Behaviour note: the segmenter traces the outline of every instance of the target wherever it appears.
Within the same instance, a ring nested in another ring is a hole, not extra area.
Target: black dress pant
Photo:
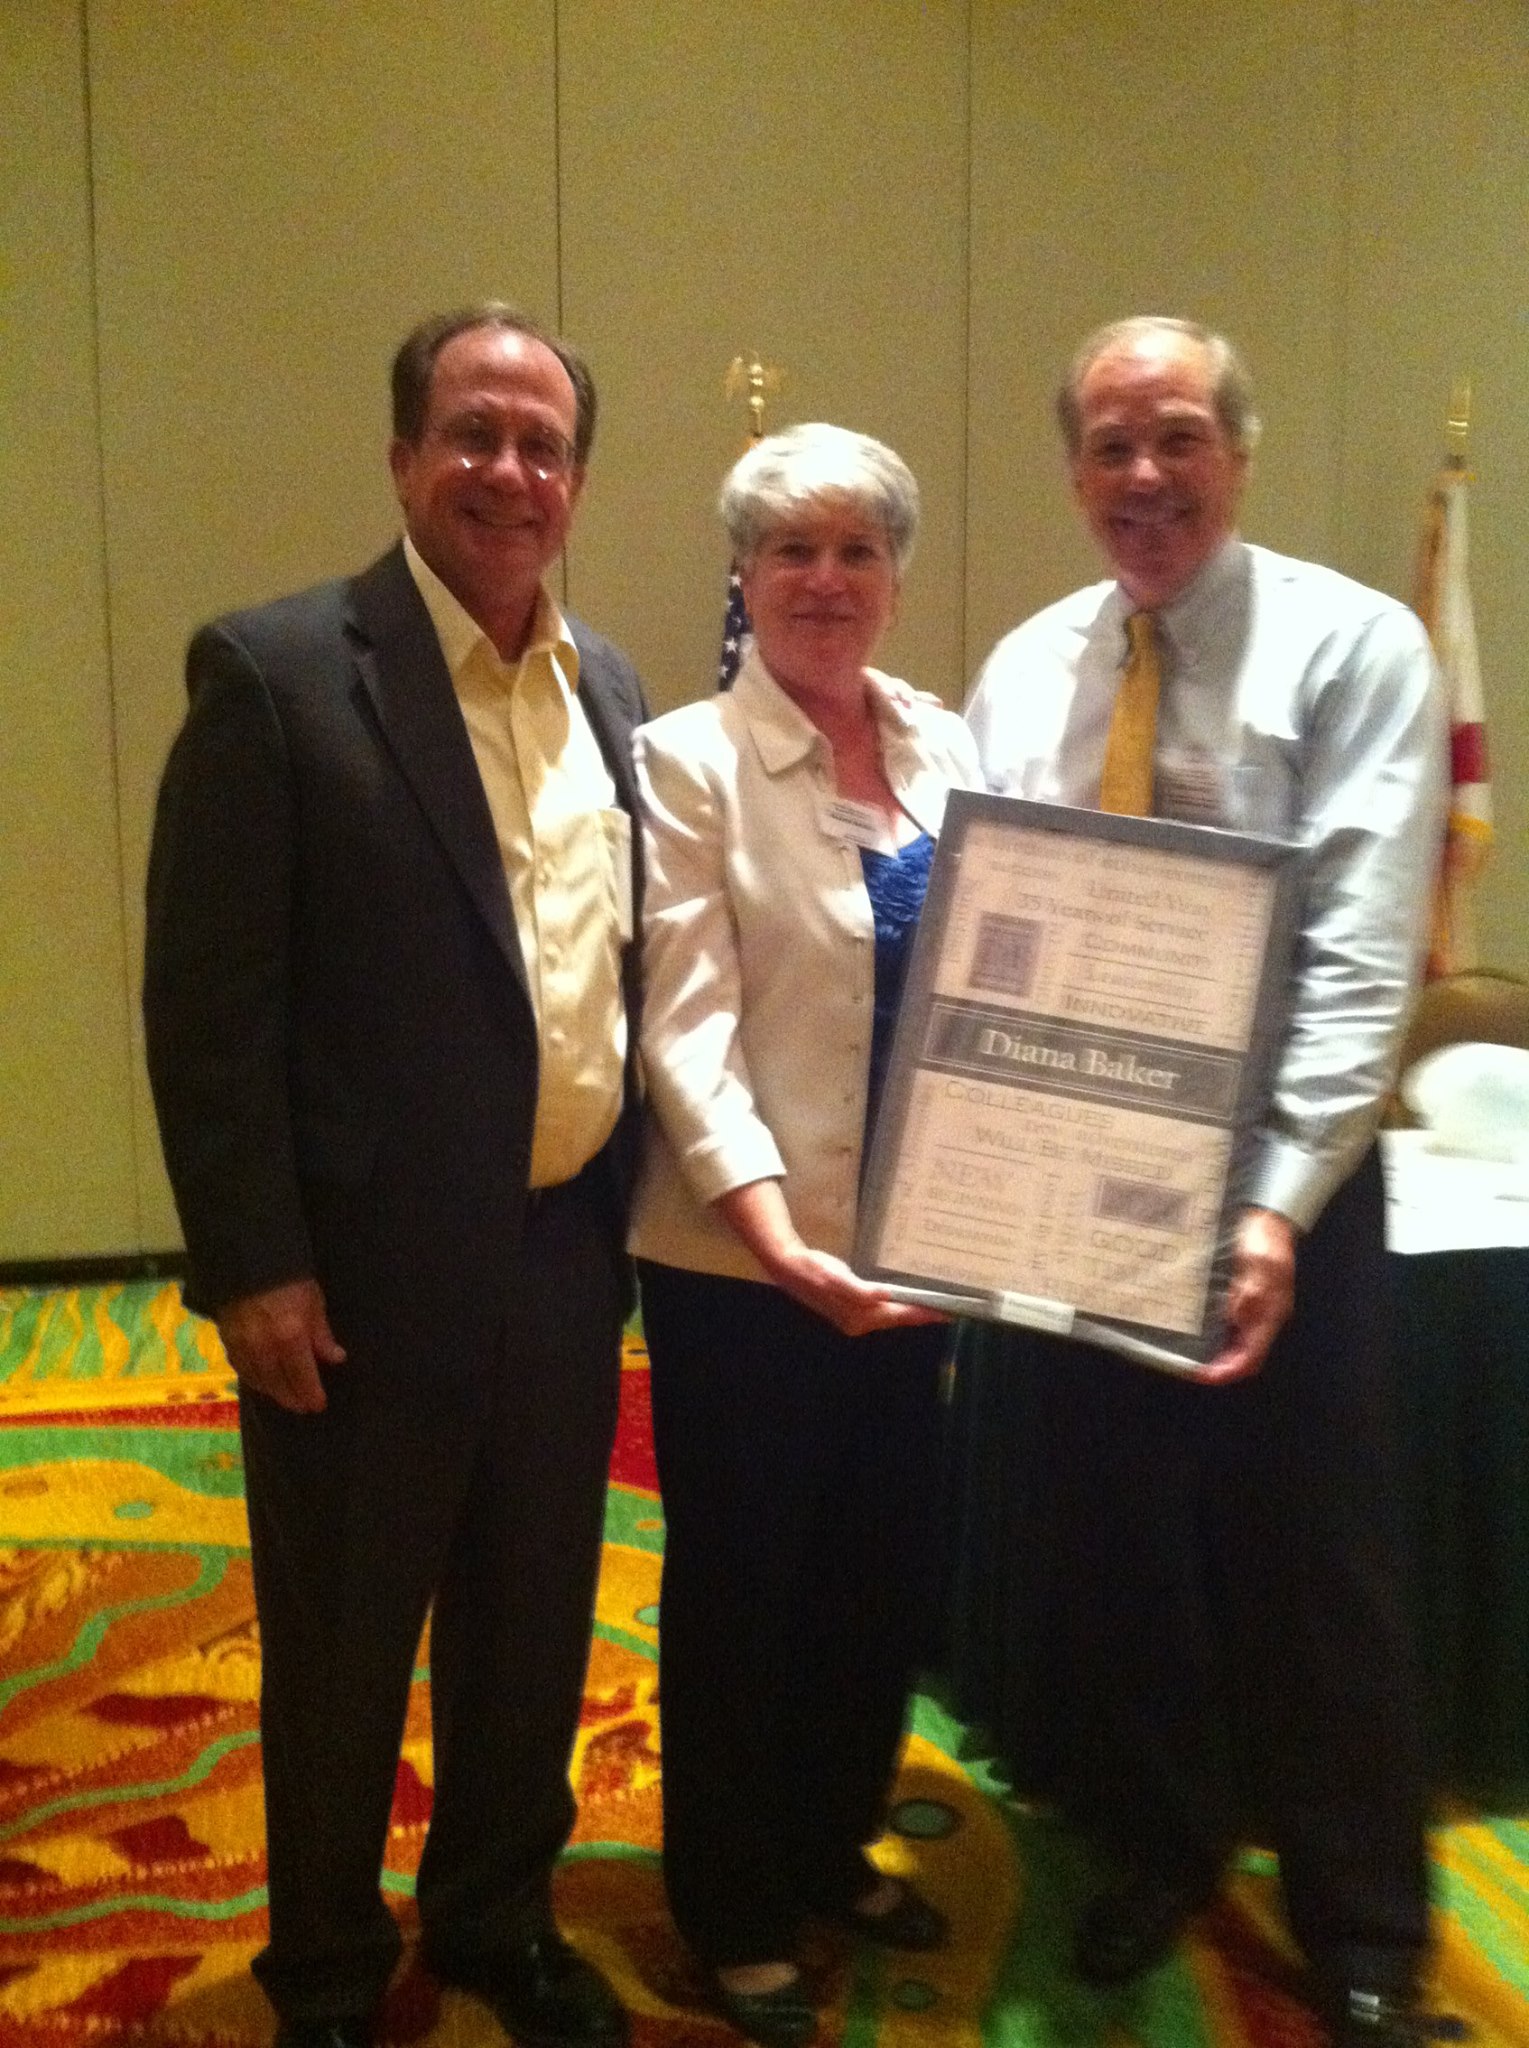
[[[1381,1181],[1373,1152],[1337,1194],[1298,1251],[1295,1310],[1258,1376],[1231,1386],[1199,1386],[1060,1339],[1016,1339],[1013,1367],[1033,1375],[1038,1425],[1052,1468],[1041,1480],[1056,1548],[1058,1671],[1068,1713],[1053,1720],[1066,1805],[1129,1862],[1194,1888],[1212,1889],[1230,1849],[1250,1831],[1276,1846],[1290,1926],[1316,1968],[1338,1982],[1405,1988],[1426,1942],[1425,1794],[1418,1678],[1408,1624],[1400,1516],[1399,1449],[1386,1311]]]
[[[368,2011],[382,1994],[400,1949],[399,1933],[378,1889],[410,1682],[429,1610],[435,1802],[416,1887],[426,1952],[443,1963],[488,1955],[521,1925],[546,1916],[548,1875],[574,1818],[567,1768],[580,1705],[602,1531],[606,1473],[615,1424],[626,1268],[604,1207],[575,1182],[533,1205],[500,1345],[484,1359],[374,1360],[356,1352],[326,1376],[327,1410],[304,1417],[241,1389],[241,1420],[262,1655],[261,1723],[269,1863],[270,1939],[254,1970],[284,2020]]]
[[[722,1966],[789,1957],[807,1913],[850,1906],[871,1881],[861,1848],[881,1832],[913,1671],[924,1642],[933,1592],[939,1373],[950,1335],[943,1325],[848,1339],[773,1286],[639,1262],[645,1329],[651,1362],[655,1440],[666,1527],[660,1618],[660,1681],[666,1886],[677,1927],[705,1963]]]

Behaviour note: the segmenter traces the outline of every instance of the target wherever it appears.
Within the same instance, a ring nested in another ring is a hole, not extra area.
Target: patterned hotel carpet
[[[212,1329],[183,1315],[175,1288],[146,1284],[49,1295],[0,1291],[0,2048],[73,2048],[122,2042],[264,2048],[273,2023],[247,1969],[261,1938],[264,1903],[256,1709],[258,1665],[231,1382]],[[981,1768],[960,1760],[959,1730],[929,1702],[919,1703],[883,1861],[911,1871],[952,1916],[957,1938],[947,1954],[918,1961],[855,1959],[826,1943],[809,1958],[825,1992],[823,2039],[868,2048],[1312,2048],[1316,2040],[1280,1930],[1269,1872],[1250,1859],[1180,1959],[1129,1996],[1101,2003],[1070,1984],[1061,1960],[1083,1877],[1062,1832],[1006,1802]],[[664,1914],[656,1857],[659,1833],[655,1623],[661,1531],[648,1435],[645,1360],[630,1344],[593,1652],[575,1765],[581,1821],[559,1876],[559,1913],[576,1938],[615,1978],[634,2016],[635,2048],[726,2048],[732,2037],[704,2011]],[[1440,1913],[1439,2001],[1469,2019],[1481,2048],[1529,2045],[1529,1825],[1451,1826],[1436,1837]],[[410,1712],[387,1856],[386,1886],[406,1926],[431,1791],[426,1644]],[[481,2006],[436,1989],[406,1962],[384,2018],[388,2041],[452,2048],[502,2039]]]

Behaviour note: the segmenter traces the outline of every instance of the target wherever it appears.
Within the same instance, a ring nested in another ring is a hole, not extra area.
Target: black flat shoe
[[[714,1971],[708,1981],[709,1996],[718,2011],[741,2034],[763,2048],[804,2048],[817,2030],[817,2013],[804,1979],[799,1974],[789,1983],[770,1991],[755,1993],[731,1990]]]
[[[1461,2041],[1469,2038],[1471,2029],[1457,2016],[1424,2013],[1411,1998],[1392,1992],[1375,1991],[1359,1987],[1346,1987],[1327,2004],[1331,2048],[1423,2048],[1423,2044],[1441,2041]]]
[[[1189,1920],[1208,1903],[1208,1894],[1157,1878],[1137,1877],[1117,1888],[1098,1895],[1086,1909],[1076,1940],[1074,1961],[1077,1977],[1098,1989],[1123,1985],[1162,1964],[1178,1946]]]
[[[370,2048],[373,2041],[373,2022],[370,2015],[343,2015],[326,2019],[285,2021],[279,2025],[273,2048]]]
[[[949,1920],[906,1880],[894,1879],[900,1893],[894,1904],[879,1913],[855,1904],[826,1916],[867,1943],[891,1949],[913,1952],[932,1952],[947,1945],[950,1933]]]
[[[604,1977],[549,1925],[485,1956],[462,1959],[426,1954],[427,1965],[442,1984],[469,1992],[486,2004],[519,2048],[624,2048],[629,2030],[627,2014]]]

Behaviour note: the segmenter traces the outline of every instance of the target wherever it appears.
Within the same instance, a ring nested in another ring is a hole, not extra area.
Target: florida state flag
[[[1452,802],[1437,892],[1428,973],[1432,978],[1478,964],[1468,891],[1484,865],[1493,834],[1484,704],[1468,570],[1467,472],[1462,458],[1451,458],[1433,487],[1419,557],[1415,606],[1429,634],[1444,680],[1450,708]]]

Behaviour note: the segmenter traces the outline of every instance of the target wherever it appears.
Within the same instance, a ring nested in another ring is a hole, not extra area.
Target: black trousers
[[[666,1526],[659,1632],[666,1887],[677,1926],[703,1962],[723,1966],[790,1956],[806,1914],[850,1905],[870,1882],[861,1847],[881,1832],[913,1671],[923,1644],[933,1594],[939,1374],[950,1333],[940,1325],[850,1340],[772,1286],[639,1262],[645,1329],[651,1360],[655,1440]]]
[[[1036,1444],[1023,1455],[1046,1457],[1042,1518],[1056,1540],[1058,1675],[1070,1725],[1053,1724],[1068,1808],[1129,1861],[1194,1886],[1212,1887],[1232,1846],[1251,1829],[1277,1848],[1290,1926],[1315,1967],[1336,1981],[1402,1989],[1411,1981],[1427,1937],[1425,1798],[1418,1674],[1408,1628],[1399,1504],[1399,1449],[1386,1311],[1381,1180],[1373,1152],[1333,1200],[1298,1252],[1295,1311],[1258,1376],[1230,1386],[1200,1387],[1061,1339],[1017,1339],[1014,1368],[1034,1375]]]
[[[567,1768],[580,1705],[603,1523],[604,1484],[615,1424],[626,1269],[605,1210],[576,1182],[539,1202],[529,1217],[510,1311],[496,1355],[477,1361],[421,1359],[405,1367],[356,1355],[326,1375],[328,1409],[302,1417],[242,1389],[241,1420],[262,1656],[261,1724],[269,1864],[270,1939],[254,1970],[284,2020],[368,2010],[383,1993],[401,1940],[378,1887],[410,1682],[429,1611],[435,1803],[416,1888],[426,1951],[444,1964],[489,1954],[526,1920],[546,1916],[549,1873],[574,1818]]]

